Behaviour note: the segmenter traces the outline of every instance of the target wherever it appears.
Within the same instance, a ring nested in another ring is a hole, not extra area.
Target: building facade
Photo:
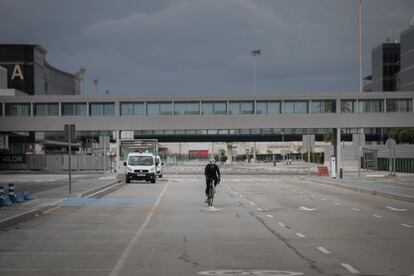
[[[372,76],[371,91],[397,91],[397,77],[400,70],[400,43],[385,43],[375,47],[372,51]]]
[[[401,70],[399,74],[400,88],[401,91],[414,91],[414,26],[412,26],[401,33]]]
[[[76,95],[80,94],[80,82],[76,75],[62,71],[50,65],[46,60],[46,50],[39,45],[27,44],[0,44],[0,66],[7,70],[7,88],[19,90],[29,95]]]

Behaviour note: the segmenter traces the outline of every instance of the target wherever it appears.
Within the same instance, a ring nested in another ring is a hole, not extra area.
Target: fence
[[[25,160],[21,163],[15,164],[0,164],[0,169],[4,169],[11,170],[15,169],[24,170],[36,170],[54,172],[64,171],[68,170],[69,166],[69,156],[64,154],[54,155],[45,155],[27,154],[23,160]],[[81,155],[71,155],[71,169],[75,171],[102,170],[105,168],[104,158],[103,156]],[[106,169],[109,170],[111,166],[109,156],[107,156],[105,161],[106,163]]]

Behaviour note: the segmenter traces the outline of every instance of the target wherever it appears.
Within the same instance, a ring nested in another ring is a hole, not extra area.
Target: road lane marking
[[[413,228],[414,226],[407,224],[401,224],[402,226],[410,228]]]
[[[360,209],[354,208],[351,209],[355,211],[360,211]]]
[[[326,198],[321,198],[322,201],[326,201]]]
[[[255,206],[255,203],[250,201],[249,203],[253,206]]]
[[[304,234],[300,233],[295,233],[298,237],[302,238],[306,238],[306,236]]]
[[[266,215],[270,218],[273,218],[273,216],[269,214]]]
[[[353,274],[357,274],[361,273],[350,265],[345,263],[341,263],[341,267],[342,266],[347,269],[347,270]]]
[[[299,206],[299,209],[297,210],[304,211],[313,211],[317,209],[313,208],[309,208],[305,206]]]
[[[260,208],[257,208],[258,211],[264,211]]]
[[[407,211],[407,209],[402,209],[389,206],[388,206],[385,208],[392,211],[403,212]]]
[[[334,202],[335,205],[341,206],[342,204],[338,202]]]
[[[376,214],[372,215],[377,218],[382,218],[382,216]]]
[[[240,197],[243,198],[244,196],[240,194]]]
[[[42,214],[46,214],[58,209],[62,207],[63,206],[58,206],[56,207],[55,207],[51,209],[47,210],[43,212],[42,213]]]
[[[286,227],[287,226],[283,223],[281,222],[277,223],[282,227]]]
[[[318,249],[318,250],[325,254],[330,254],[332,253],[325,248],[320,246],[316,248]]]
[[[140,227],[133,238],[132,239],[127,246],[117,262],[114,267],[111,273],[110,272],[110,276],[115,276],[119,275],[127,260],[131,252],[134,245],[138,240],[141,236],[155,212],[161,200],[169,185],[169,183],[167,183],[162,191],[159,195],[154,205],[147,216],[144,222]]]
[[[298,192],[301,194],[303,194],[303,192]]]

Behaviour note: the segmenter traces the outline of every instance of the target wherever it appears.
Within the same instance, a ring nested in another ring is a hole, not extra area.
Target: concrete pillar
[[[232,164],[232,157],[233,159],[232,150],[232,144],[230,143],[226,143],[227,147],[227,159],[226,163],[228,164]]]
[[[116,130],[118,131],[113,131],[113,135],[115,135],[116,145],[116,169],[118,173],[119,174],[122,170],[123,164],[120,163],[120,131]]]
[[[340,169],[342,169],[341,151],[341,128],[336,128],[336,164],[337,164],[336,168],[338,179],[340,175]]]
[[[254,142],[253,147],[253,163],[256,163],[256,142]]]

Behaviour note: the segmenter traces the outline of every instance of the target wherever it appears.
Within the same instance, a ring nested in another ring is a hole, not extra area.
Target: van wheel
[[[156,181],[157,180],[153,179],[152,178],[151,183],[156,183]]]
[[[162,178],[163,175],[162,174],[157,177]]]

